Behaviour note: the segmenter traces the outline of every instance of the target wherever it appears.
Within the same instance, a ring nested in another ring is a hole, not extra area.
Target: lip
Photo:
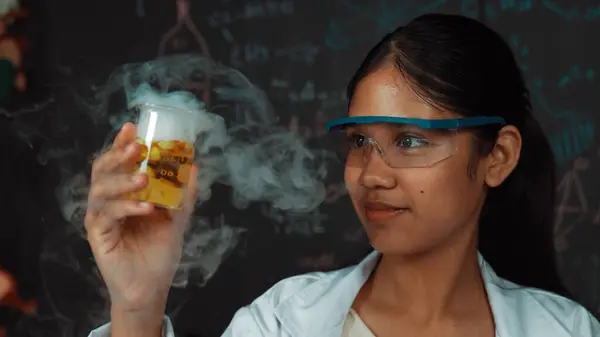
[[[366,218],[370,221],[383,221],[388,220],[401,214],[408,210],[407,208],[399,207],[392,205],[380,202],[368,202],[364,204],[364,209]]]
[[[400,209],[378,210],[373,210],[365,209],[365,215],[369,221],[383,221],[388,220],[405,212],[407,210],[405,209]]]

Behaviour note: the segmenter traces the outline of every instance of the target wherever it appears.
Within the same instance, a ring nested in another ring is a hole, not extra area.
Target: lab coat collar
[[[374,251],[357,265],[335,272],[326,275],[283,301],[274,309],[279,320],[292,336],[301,336],[340,337],[346,316],[359,291],[374,270],[381,256],[380,252]],[[520,335],[517,331],[522,331],[515,313],[515,303],[507,303],[507,298],[501,294],[503,290],[518,287],[514,284],[497,276],[495,272],[478,252],[478,259],[483,279],[496,325],[496,337],[516,337]]]

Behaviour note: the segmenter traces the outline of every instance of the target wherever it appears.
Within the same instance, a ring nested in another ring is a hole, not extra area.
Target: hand
[[[110,150],[99,157],[93,164],[87,212],[85,218],[87,237],[97,264],[109,291],[113,308],[118,307],[120,311],[140,312],[149,311],[163,313],[166,298],[180,259],[184,231],[194,204],[197,172],[195,166],[190,173],[190,180],[186,192],[184,211],[171,212],[155,208],[152,204],[123,199],[124,194],[141,190],[148,184],[148,177],[144,174],[131,174],[142,147],[135,142],[136,134],[135,126],[127,122],[116,137]]]
[[[4,270],[0,269],[0,306],[5,306],[14,308],[26,314],[32,314],[35,310],[37,305],[35,300],[24,300],[19,295],[16,281],[12,275]],[[5,337],[6,332],[3,326],[0,326],[0,337]]]
[[[24,313],[28,314],[32,314],[35,310],[37,305],[35,300],[25,300],[20,297],[18,293],[18,289],[16,281],[12,275],[4,270],[0,269],[0,306],[6,306],[14,308]]]

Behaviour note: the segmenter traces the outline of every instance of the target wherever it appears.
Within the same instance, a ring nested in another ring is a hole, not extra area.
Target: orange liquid
[[[136,141],[142,145],[142,150],[136,164],[137,172],[143,172],[147,173],[149,180],[147,187],[140,191],[130,194],[131,199],[149,202],[159,207],[171,209],[182,209],[184,198],[184,190],[189,180],[189,175],[193,162],[194,151],[193,144],[182,141],[153,141],[149,150],[140,137]]]

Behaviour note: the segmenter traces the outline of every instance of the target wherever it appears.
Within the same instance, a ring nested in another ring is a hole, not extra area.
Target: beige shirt
[[[357,313],[351,308],[348,313],[343,327],[342,336],[340,337],[375,337],[375,336],[361,319]]]

